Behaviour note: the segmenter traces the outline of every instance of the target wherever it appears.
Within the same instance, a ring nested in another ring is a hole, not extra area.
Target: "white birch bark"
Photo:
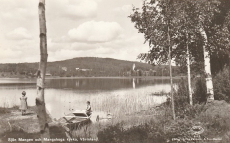
[[[45,9],[45,0],[39,0],[39,17],[40,35],[40,60],[39,69],[37,73],[37,97],[36,99],[37,115],[40,127],[40,131],[42,142],[42,143],[47,142],[45,143],[49,143],[49,141],[44,141],[44,138],[50,138],[49,127],[47,122],[47,118],[44,96],[44,87],[46,71],[47,59],[48,56],[47,51],[47,45],[46,28]]]
[[[204,40],[203,50],[204,54],[204,58],[205,74],[205,79],[206,83],[207,91],[208,98],[207,101],[211,101],[214,100],[213,84],[212,80],[210,60],[210,55],[206,48],[207,46],[208,41],[207,39],[207,35],[203,27],[199,27],[201,28],[199,29],[202,36]]]
[[[187,66],[187,70],[188,84],[189,101],[189,104],[192,105],[193,105],[192,93],[191,82],[191,76],[190,63],[190,59],[189,48],[188,43],[189,45],[188,41],[189,37],[188,35],[188,31],[186,28],[186,52]],[[186,22],[187,24],[187,20],[185,16],[185,9],[183,12],[184,20],[185,18]]]
[[[173,87],[172,73],[171,58],[171,43],[169,31],[169,25],[168,27],[168,37],[169,47],[168,51],[169,49],[168,56],[169,63],[170,73],[170,82],[171,88],[170,95],[171,99],[172,111],[173,119],[175,120],[176,119],[175,110],[174,102]]]
[[[188,83],[189,98],[189,101],[190,105],[193,105],[192,95],[191,82],[191,78],[190,65],[190,61],[189,52],[188,43],[187,46],[187,56],[186,54],[187,58],[186,56],[187,60],[187,69]]]

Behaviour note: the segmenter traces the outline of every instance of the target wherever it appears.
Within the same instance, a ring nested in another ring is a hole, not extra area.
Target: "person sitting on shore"
[[[92,111],[91,108],[90,103],[91,102],[87,101],[87,104],[86,113],[89,117],[90,116]]]
[[[21,102],[20,110],[21,110],[22,115],[24,115],[25,114],[27,109],[28,109],[27,103],[27,99],[26,95],[25,97],[26,93],[24,90],[22,93],[22,97],[20,98]]]

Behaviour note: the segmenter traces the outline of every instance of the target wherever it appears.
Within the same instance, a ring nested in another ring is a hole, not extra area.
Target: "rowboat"
[[[90,120],[92,113],[89,115],[86,114],[85,110],[75,110],[75,111],[66,115],[58,120],[59,123],[63,126],[65,126],[69,128],[70,129],[76,129],[82,127],[82,126],[87,124],[90,123]]]

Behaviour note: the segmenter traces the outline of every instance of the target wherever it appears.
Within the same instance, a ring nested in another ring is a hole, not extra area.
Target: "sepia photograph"
[[[230,0],[0,0],[0,143],[230,143]]]

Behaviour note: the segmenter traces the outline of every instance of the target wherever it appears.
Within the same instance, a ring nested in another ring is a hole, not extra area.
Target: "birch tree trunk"
[[[39,3],[39,17],[40,35],[40,60],[39,69],[37,73],[37,95],[36,102],[37,112],[37,116],[39,121],[41,138],[43,143],[45,143],[43,142],[49,143],[49,141],[44,141],[44,138],[50,139],[49,127],[47,122],[46,111],[44,96],[44,87],[46,71],[47,61],[48,54],[47,53],[47,45],[46,28],[45,9],[45,0],[40,0]]]
[[[205,73],[205,77],[207,92],[208,98],[207,100],[208,102],[214,100],[213,84],[212,79],[211,70],[210,59],[210,55],[206,48],[208,42],[207,37],[207,35],[203,27],[201,25],[200,29],[199,29],[202,36],[204,40],[203,50],[204,54],[204,59]]]
[[[186,52],[187,66],[187,70],[188,86],[189,102],[190,105],[193,105],[192,93],[191,82],[191,74],[190,65],[190,61],[189,46],[188,47],[189,43],[188,41],[189,41],[188,29],[186,27]],[[184,23],[188,24],[188,21],[186,17],[185,12],[187,8],[187,1],[186,3],[186,7],[184,7],[183,14],[184,18],[186,22]]]
[[[189,101],[190,105],[193,105],[192,95],[191,82],[191,78],[190,65],[190,61],[189,50],[188,43],[186,44],[187,48],[187,56],[186,54],[187,62],[187,69],[188,83],[189,98]]]
[[[171,58],[171,43],[169,31],[169,25],[168,28],[168,35],[169,49],[168,56],[169,62],[170,76],[170,82],[171,88],[170,95],[171,99],[172,111],[173,119],[174,121],[176,117],[175,114],[174,100],[173,91],[173,86],[172,73]]]

